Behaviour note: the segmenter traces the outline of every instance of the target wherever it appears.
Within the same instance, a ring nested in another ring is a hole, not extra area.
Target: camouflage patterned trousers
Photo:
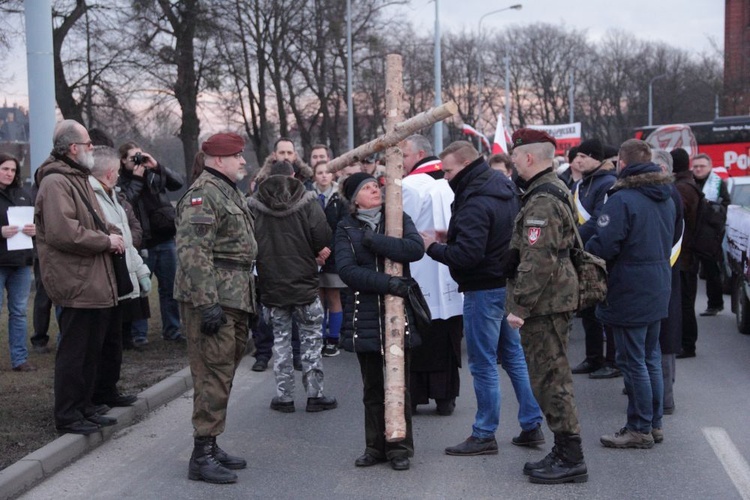
[[[544,414],[550,430],[556,434],[580,434],[580,430],[573,390],[571,369],[567,357],[567,350],[571,317],[573,313],[559,313],[550,315],[528,318],[520,329],[521,340],[527,363],[532,390]]]
[[[201,314],[199,310],[186,303],[180,302],[180,312],[187,338],[188,354],[194,388],[192,421],[195,437],[217,436],[224,431],[228,401],[236,368],[242,359],[249,334],[249,313],[240,310],[224,307],[223,309],[228,321],[216,335],[211,336],[200,333]]]
[[[274,370],[277,387],[277,397],[283,402],[293,401],[295,381],[294,376],[292,342],[292,320],[297,323],[299,330],[301,359],[303,372],[302,381],[308,398],[323,397],[323,381],[324,377],[321,357],[322,343],[322,325],[324,314],[320,299],[316,298],[314,302],[304,305],[281,307],[267,307],[274,336]]]

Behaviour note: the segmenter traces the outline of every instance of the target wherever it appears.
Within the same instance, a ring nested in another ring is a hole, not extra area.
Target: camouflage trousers
[[[556,434],[580,434],[580,430],[573,390],[571,369],[567,357],[567,349],[572,313],[560,313],[528,318],[520,329],[521,340],[527,363],[532,390],[544,414],[550,430]]]
[[[274,370],[277,388],[277,396],[281,402],[293,401],[295,383],[293,363],[292,336],[292,321],[296,322],[299,330],[301,359],[303,372],[302,381],[308,398],[322,397],[323,393],[323,381],[324,377],[321,357],[322,343],[322,325],[324,314],[320,299],[316,298],[314,302],[306,305],[267,308],[270,322],[273,330],[274,340],[273,350],[274,356]]]
[[[180,302],[180,312],[187,338],[188,355],[194,388],[192,421],[195,437],[217,436],[224,431],[228,401],[236,369],[243,356],[249,333],[249,314],[245,311],[224,307],[223,309],[228,321],[222,326],[216,335],[209,336],[200,332],[201,314],[199,310],[186,303]]]

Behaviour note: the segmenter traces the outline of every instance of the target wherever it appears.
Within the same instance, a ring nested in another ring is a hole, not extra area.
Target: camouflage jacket
[[[570,210],[563,202],[552,194],[544,192],[531,193],[534,188],[547,183],[554,183],[567,192],[565,184],[557,176],[553,170],[547,170],[532,181],[522,198],[522,208],[515,220],[515,226],[511,242],[511,249],[518,252],[518,264],[515,277],[508,280],[506,311],[524,319],[531,317],[576,310],[578,305],[578,277],[574,266],[569,256],[569,250],[575,246],[575,234],[572,219],[566,212]]]
[[[224,306],[250,312],[255,310],[254,286],[252,272],[253,262],[257,254],[257,244],[254,237],[254,221],[243,195],[235,186],[208,170],[204,171],[177,203],[176,240],[178,261],[175,279],[174,296],[176,300],[189,303],[196,307],[206,306],[218,303]]]

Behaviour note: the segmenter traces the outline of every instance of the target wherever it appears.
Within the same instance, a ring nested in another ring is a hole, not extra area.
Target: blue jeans
[[[0,309],[2,308],[3,294],[3,289],[8,290],[8,306],[9,316],[8,325],[9,347],[12,367],[14,368],[26,362],[28,357],[27,340],[27,307],[31,284],[32,270],[31,266],[23,267],[0,267]]]
[[[160,308],[162,323],[162,338],[167,339],[174,339],[181,335],[181,327],[178,304],[173,295],[174,283],[177,261],[175,239],[148,248],[148,257],[144,260],[151,272],[157,276]],[[131,330],[133,340],[147,338],[148,326],[148,321],[144,319],[133,321]]]
[[[618,367],[623,373],[625,386],[628,392],[627,427],[631,430],[643,433],[650,433],[653,428],[662,428],[663,406],[663,383],[661,361],[661,351],[659,342],[660,326],[660,320],[646,326],[640,327],[621,327],[613,326],[616,348],[616,359]]]
[[[519,422],[524,430],[531,430],[543,421],[543,416],[531,390],[527,367],[518,330],[512,329],[504,317],[505,313],[504,309],[506,288],[464,292],[464,327],[467,349],[469,368],[473,378],[475,395],[477,400],[477,410],[471,436],[478,438],[493,438],[499,424],[501,399],[497,363],[497,352],[499,343],[501,361],[512,382],[519,404]]]

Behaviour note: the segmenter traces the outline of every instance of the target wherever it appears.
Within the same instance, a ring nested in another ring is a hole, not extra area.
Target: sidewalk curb
[[[114,432],[128,427],[141,417],[180,396],[192,387],[192,377],[188,366],[138,394],[138,401],[132,406],[112,409],[107,415],[117,418],[118,422],[115,426],[104,428],[98,432],[88,436],[69,434],[65,434],[50,443],[26,456],[0,472],[0,500],[5,500],[15,497],[98,446],[111,437]]]

